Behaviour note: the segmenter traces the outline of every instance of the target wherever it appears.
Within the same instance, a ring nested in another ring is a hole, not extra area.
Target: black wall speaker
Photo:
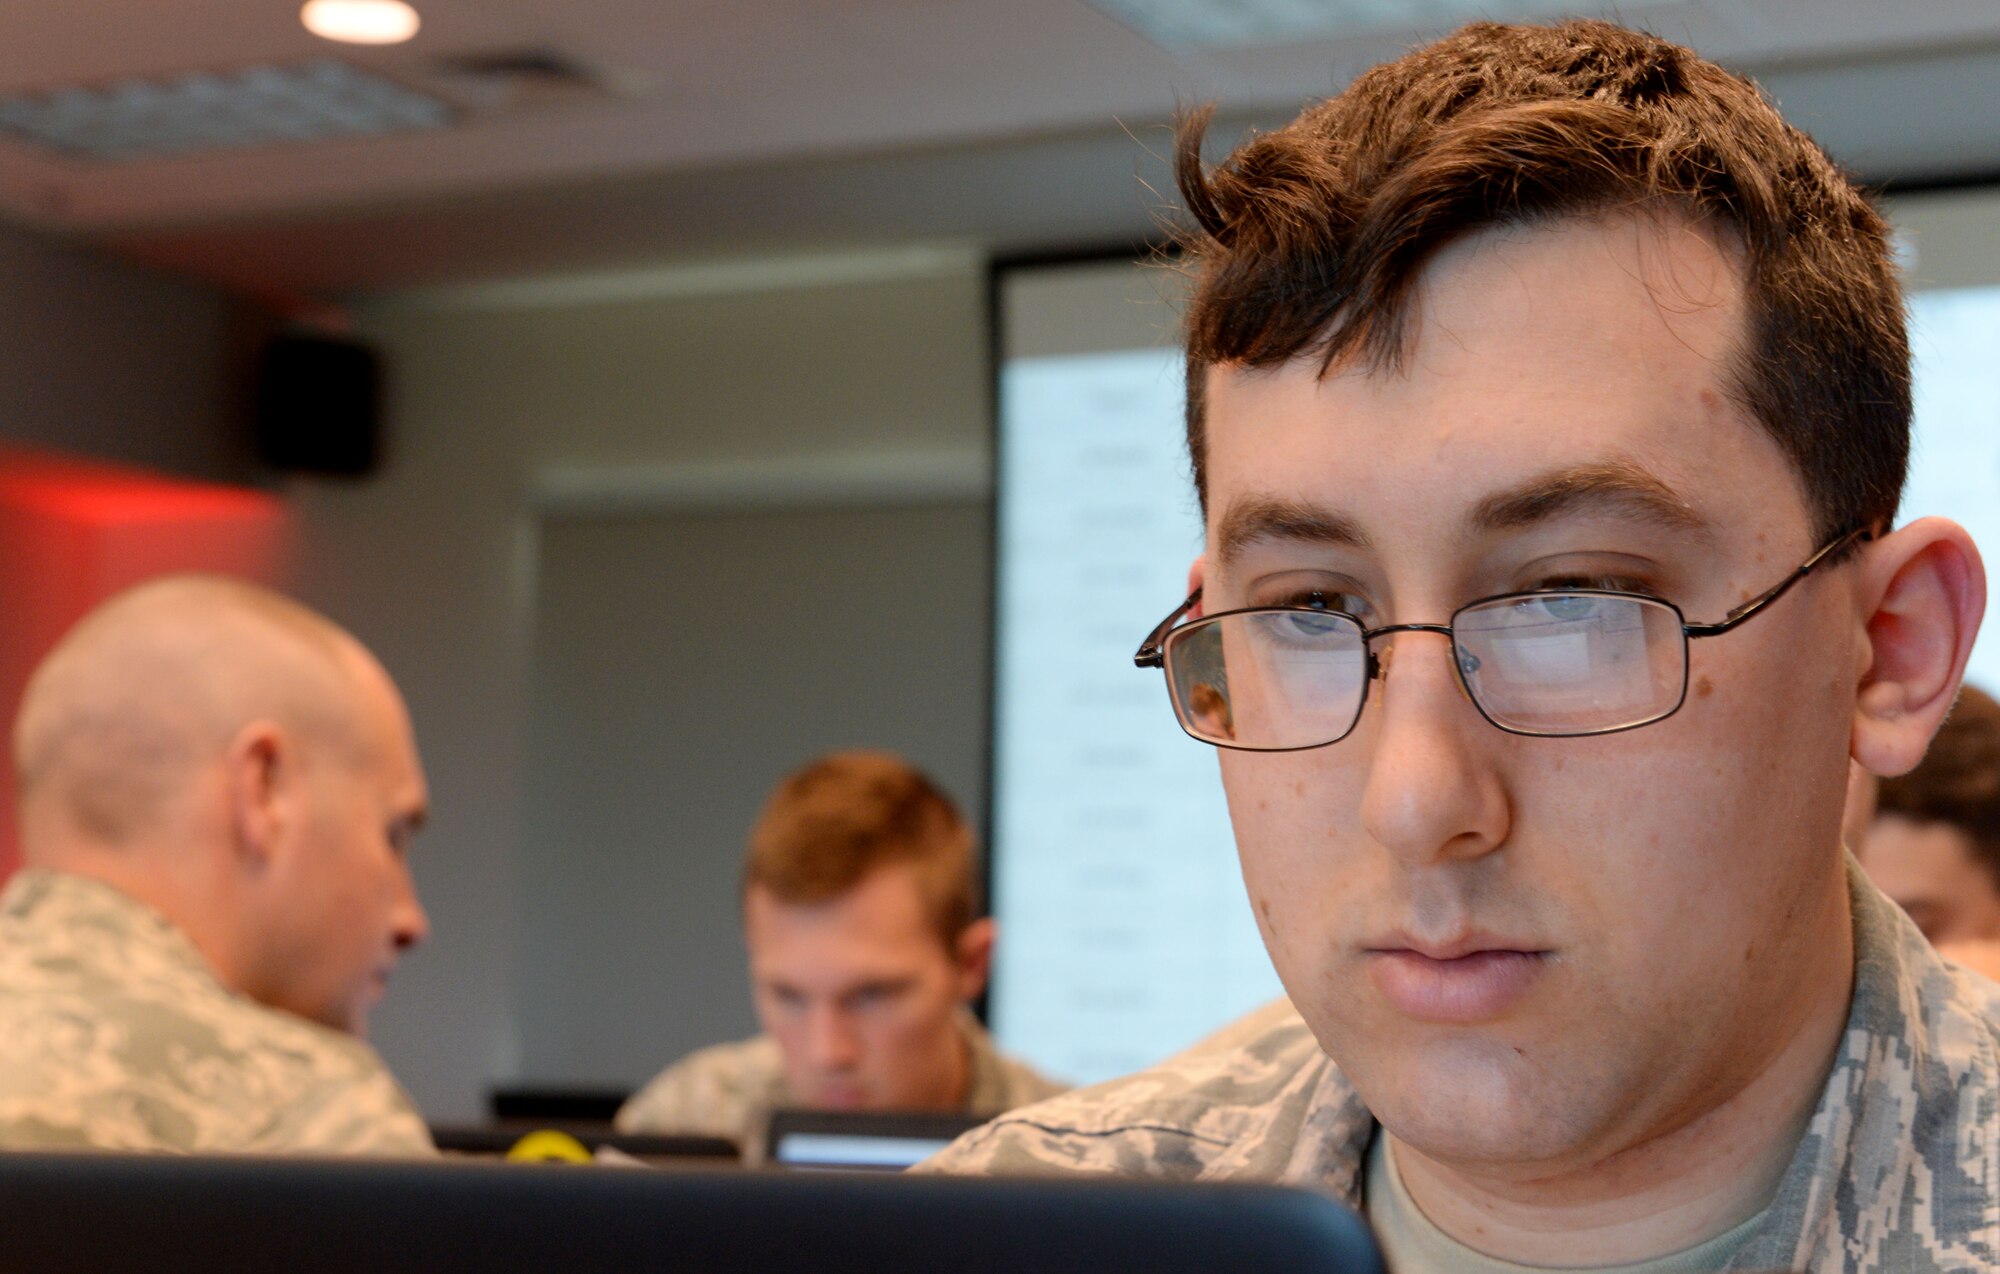
[[[260,459],[276,468],[319,474],[359,476],[374,472],[381,460],[382,359],[376,350],[361,342],[324,336],[295,334],[276,337],[259,358],[255,408],[256,443]]]

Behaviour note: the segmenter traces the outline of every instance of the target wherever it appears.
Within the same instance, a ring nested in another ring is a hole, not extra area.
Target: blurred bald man
[[[422,1118],[361,1035],[396,959],[427,934],[405,855],[428,801],[406,708],[387,674],[356,640],[316,613],[267,591],[220,578],[182,576],[147,583],[106,602],[73,629],[30,679],[15,726],[23,867],[0,896],[0,1147],[415,1156],[435,1153]]]

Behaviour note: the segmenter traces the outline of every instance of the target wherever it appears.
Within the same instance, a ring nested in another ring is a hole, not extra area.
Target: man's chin
[[[808,1108],[844,1112],[863,1111],[878,1108],[864,1091],[848,1087],[831,1086],[806,1088],[801,1103]]]
[[[1562,1162],[1579,1151],[1583,1128],[1594,1122],[1576,1099],[1588,1088],[1574,1077],[1550,1074],[1510,1045],[1498,1041],[1458,1039],[1429,1048],[1420,1047],[1399,1053],[1381,1050],[1379,1068],[1357,1058],[1346,1070],[1361,1098],[1380,1123],[1404,1143],[1433,1159],[1465,1167],[1521,1167]]]
[[[275,1006],[289,1009],[293,1014],[325,1029],[366,1040],[368,1033],[368,1011],[372,1004],[365,1003],[300,1006],[279,1005]]]

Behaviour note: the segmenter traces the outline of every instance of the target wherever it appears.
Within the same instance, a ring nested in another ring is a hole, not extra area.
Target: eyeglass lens
[[[1607,732],[1659,719],[1677,708],[1685,688],[1686,644],[1679,613],[1664,603],[1631,596],[1576,593],[1507,597],[1467,608],[1454,617],[1454,653],[1463,682],[1485,716],[1502,728],[1526,734],[1567,735]],[[1360,625],[1345,615],[1297,610],[1263,610],[1226,615],[1184,626],[1168,636],[1165,659],[1177,713],[1190,734],[1210,742],[1257,750],[1311,747],[1341,739],[1353,728],[1365,700],[1369,648]]]
[[[1466,609],[1454,622],[1461,671],[1468,689],[1487,716],[1501,727],[1529,734],[1566,735],[1614,730],[1656,719],[1677,707],[1685,684],[1685,639],[1678,613],[1664,604],[1634,597],[1576,594],[1504,599]]]
[[[1167,668],[1181,722],[1196,738],[1253,748],[1297,747],[1341,737],[1351,729],[1364,697],[1368,655],[1361,628],[1346,616],[1302,611],[1258,611],[1225,616],[1176,631],[1168,639]]]

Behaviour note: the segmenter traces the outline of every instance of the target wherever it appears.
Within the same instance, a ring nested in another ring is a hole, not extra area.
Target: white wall
[[[1897,229],[1905,251],[1909,285],[1914,289],[1973,287],[2000,284],[2000,186],[1982,185],[1960,189],[1901,195],[1884,200],[1883,210]]]
[[[516,1023],[576,1019],[551,1000],[579,990],[548,979],[520,938],[541,900],[522,892],[548,865],[522,863],[538,508],[565,515],[811,502],[814,487],[850,502],[888,471],[936,485],[947,502],[985,499],[989,401],[983,263],[966,252],[914,251],[701,267],[512,286],[485,286],[385,298],[362,309],[362,334],[382,345],[390,371],[387,467],[363,484],[297,481],[287,487],[298,518],[304,597],[353,629],[379,653],[408,694],[433,788],[434,818],[414,857],[435,933],[428,948],[408,960],[375,1020],[376,1042],[432,1118],[473,1118],[490,1080],[524,1078],[523,1058],[559,1047],[522,1039]],[[713,968],[687,971],[708,980],[721,1022],[741,1021],[742,971],[728,950]],[[632,1015],[656,1011],[647,986],[592,987]],[[574,868],[611,896],[622,884],[583,850]],[[728,803],[762,791],[774,775],[742,774]],[[985,640],[983,612],[968,621],[979,650]],[[642,1078],[592,1072],[531,1079]],[[965,723],[978,747],[985,720]],[[667,903],[652,922],[676,923]]]

